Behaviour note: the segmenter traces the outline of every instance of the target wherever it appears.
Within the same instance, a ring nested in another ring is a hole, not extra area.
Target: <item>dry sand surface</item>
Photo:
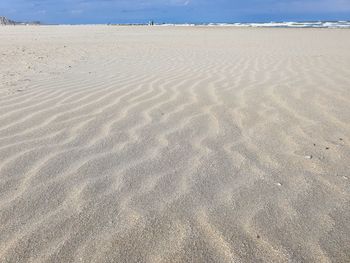
[[[0,262],[274,262],[350,262],[350,30],[314,29],[271,29],[80,26],[0,27]]]

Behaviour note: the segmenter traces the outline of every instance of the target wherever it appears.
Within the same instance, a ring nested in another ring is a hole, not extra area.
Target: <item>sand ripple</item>
[[[348,262],[350,258],[350,143],[350,30],[192,28],[45,27],[0,28],[0,75],[0,262]]]

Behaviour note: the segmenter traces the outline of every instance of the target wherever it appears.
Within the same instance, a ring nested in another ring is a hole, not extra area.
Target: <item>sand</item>
[[[0,262],[350,262],[350,30],[324,29],[254,29],[250,28],[67,26],[0,27]]]

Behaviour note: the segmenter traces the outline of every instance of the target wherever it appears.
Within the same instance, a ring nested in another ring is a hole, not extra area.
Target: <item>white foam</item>
[[[326,21],[304,22],[294,22],[280,22],[258,23],[220,23],[198,24],[159,24],[159,26],[207,26],[230,27],[252,27],[261,28],[259,27],[266,28],[279,28],[277,27],[284,28],[350,28],[350,21]]]

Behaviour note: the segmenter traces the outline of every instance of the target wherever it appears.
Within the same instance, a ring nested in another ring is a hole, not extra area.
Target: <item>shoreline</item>
[[[350,29],[350,21],[301,21],[299,22],[264,22],[228,23],[178,23],[174,24],[170,23],[156,23],[153,25],[138,23],[133,24],[133,23],[127,24],[129,23],[121,24],[116,23],[96,24],[25,24],[25,23],[13,25],[1,25],[4,26],[143,26],[166,27],[227,27],[250,28],[327,28],[336,29],[340,28],[343,29]]]

